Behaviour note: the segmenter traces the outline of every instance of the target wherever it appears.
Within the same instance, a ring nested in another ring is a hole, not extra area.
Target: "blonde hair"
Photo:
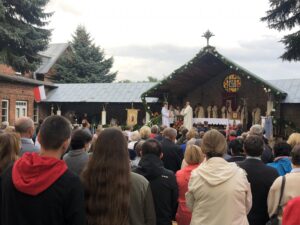
[[[192,165],[201,163],[204,159],[204,155],[200,147],[196,145],[187,145],[184,156],[184,160],[185,160],[187,164]]]
[[[227,145],[225,137],[218,131],[214,129],[211,130],[206,132],[202,139],[201,148],[204,154],[206,154],[207,158],[216,157],[222,157],[225,153],[227,149]]]
[[[187,140],[191,140],[191,139],[196,137],[197,132],[193,127],[191,130],[187,132],[186,136]]]
[[[140,131],[140,135],[142,139],[148,139],[150,137],[151,131],[150,127],[146,126],[142,126],[144,127],[141,127]]]
[[[293,148],[295,146],[300,144],[300,133],[292,133],[289,137],[287,141],[288,144]]]
[[[131,133],[130,137],[131,141],[139,141],[141,138],[140,133],[137,131],[135,131]]]

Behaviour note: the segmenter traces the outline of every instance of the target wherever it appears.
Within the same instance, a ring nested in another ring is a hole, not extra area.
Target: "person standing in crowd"
[[[20,150],[20,139],[19,135],[15,133],[11,133],[3,132],[4,133],[0,133],[0,174],[13,162],[18,159],[19,152]]]
[[[150,138],[154,139],[158,136],[159,132],[159,127],[157,125],[153,125],[151,128],[151,131]]]
[[[235,139],[229,143],[229,147],[228,145],[232,157],[231,157],[226,160],[229,162],[236,162],[243,161],[247,158],[246,157],[244,153],[243,146],[243,142],[244,142],[242,138],[237,138]]]
[[[274,161],[274,162],[266,164],[276,169],[281,177],[287,173],[291,172],[292,168],[292,166],[291,161],[289,157],[291,152],[291,146],[285,142],[281,142],[276,144],[275,145],[273,149],[275,158]]]
[[[82,129],[86,131],[87,132],[88,132],[92,135],[91,129],[91,125],[90,124],[86,118],[86,116],[82,121]]]
[[[271,148],[268,144],[268,140],[264,138],[263,133],[263,127],[257,123],[250,128],[249,134],[252,135],[256,135],[262,138],[262,139],[264,143],[263,151],[261,157],[261,159],[265,164],[273,162],[274,156],[273,158],[273,153]]]
[[[287,141],[287,143],[292,147],[290,148],[294,148],[294,146],[299,145],[300,145],[300,133],[292,133],[289,137]]]
[[[150,183],[151,188],[155,207],[157,221],[157,225],[172,225],[172,221],[175,217],[177,207],[178,189],[175,176],[173,172],[164,168],[163,164],[161,160],[162,156],[163,156],[161,143],[154,139],[148,139],[142,146],[142,157],[139,163],[139,166],[133,171],[144,176]]]
[[[189,209],[188,209],[186,205],[185,194],[188,190],[188,184],[190,176],[192,171],[200,165],[204,159],[204,155],[199,147],[195,145],[188,145],[185,152],[184,157],[184,161],[186,162],[187,166],[180,170],[176,172],[176,179],[179,191],[178,206],[176,216],[176,220],[178,224],[179,225],[189,225],[191,220],[191,213]]]
[[[186,194],[186,203],[188,207],[192,212],[192,217],[190,225],[208,224],[211,225],[248,225],[247,213],[250,211],[252,203],[251,189],[244,170],[240,168],[234,163],[229,163],[222,158],[227,149],[227,145],[225,137],[219,132],[213,129],[205,133],[202,141],[201,148],[207,159],[207,161],[203,162],[200,166],[192,171],[188,187],[188,191]]]
[[[186,105],[183,112],[184,120],[184,125],[183,123],[184,127],[186,127],[189,131],[193,126],[193,110],[191,106],[190,107],[190,102],[188,101],[187,100]]]
[[[162,142],[162,146],[163,156],[162,160],[165,168],[171,170],[175,173],[181,168],[181,164],[183,159],[183,154],[181,150],[180,146],[176,145],[175,142],[177,134],[177,133],[176,129],[172,128],[166,128],[163,133],[164,139]]]
[[[163,106],[161,111],[162,119],[162,125],[168,127],[170,127],[170,113],[168,108],[168,104],[166,101]]]
[[[130,162],[131,170],[132,170],[138,167],[138,165],[140,161],[142,154],[141,156],[142,146],[145,141],[143,140],[141,140],[137,142],[134,146],[134,150],[136,153],[136,157],[132,160]]]
[[[284,225],[298,225],[300,220],[300,197],[297,197],[289,201],[288,202],[285,207],[283,212],[282,223]]]
[[[246,171],[248,180],[250,182],[252,193],[252,200],[253,202],[252,207],[248,215],[248,220],[250,225],[265,225],[269,219],[267,205],[267,199],[269,190],[275,179],[279,176],[277,171],[273,168],[266,165],[261,161],[261,156],[263,149],[264,144],[262,138],[256,135],[249,135],[246,139],[244,143],[244,149],[247,156],[246,160],[242,162],[238,162],[238,165]]]
[[[71,139],[71,148],[69,152],[63,156],[63,159],[66,163],[69,169],[70,170],[75,173],[75,174],[80,175],[83,169],[86,165],[89,159],[89,155],[88,152],[91,146],[92,136],[90,133],[85,130],[81,129],[78,129],[73,132]]]
[[[300,190],[299,186],[300,180],[300,145],[296,145],[292,150],[291,154],[292,168],[293,166],[292,172],[285,175],[286,179],[282,199],[280,203],[281,209],[284,209],[288,201],[296,197],[300,196]],[[268,209],[269,215],[270,217],[275,214],[276,211],[278,206],[280,195],[280,191],[283,177],[281,176],[275,180],[270,189],[268,196]],[[281,225],[282,213],[280,210],[278,217],[279,220]]]
[[[140,135],[141,139],[146,140],[150,137],[151,131],[150,127],[149,127],[145,125],[144,126],[140,128]]]
[[[21,140],[21,148],[20,153],[21,157],[25,152],[39,152],[39,148],[36,146],[34,144],[32,139],[34,134],[34,123],[32,119],[28,117],[21,117],[16,121],[15,126],[16,132],[20,134]]]
[[[130,169],[127,145],[125,138],[120,130],[116,128],[106,128],[99,136],[96,142],[93,154],[86,168],[82,174],[82,179],[85,189],[85,197],[87,217],[87,225],[156,225],[156,220],[152,195],[149,183],[144,177],[134,173],[130,173]]]
[[[1,208],[0,213],[0,220],[2,225],[13,225],[11,224],[26,225],[80,225],[85,224],[84,196],[83,187],[78,176],[69,171],[64,161],[60,159],[68,148],[70,142],[71,130],[71,125],[66,119],[60,116],[50,116],[45,120],[40,129],[38,139],[41,146],[40,154],[29,152],[26,153],[5,171],[1,176],[0,195]]]

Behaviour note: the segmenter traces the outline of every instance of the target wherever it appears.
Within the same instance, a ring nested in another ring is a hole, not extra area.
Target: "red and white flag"
[[[36,87],[34,89],[34,97],[36,102],[39,102],[46,99],[46,97],[44,85]]]

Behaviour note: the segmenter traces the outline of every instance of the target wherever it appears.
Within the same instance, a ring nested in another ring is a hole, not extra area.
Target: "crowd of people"
[[[179,130],[169,127],[153,125],[152,127],[144,126],[135,131],[129,128],[123,130],[117,127],[97,129],[97,133],[92,134],[85,122],[82,127],[74,129],[66,118],[59,116],[49,116],[35,128],[32,119],[25,117],[19,118],[13,127],[8,126],[0,130],[0,225],[164,225],[258,225],[273,224],[300,225],[300,187],[300,133],[294,133],[285,141],[278,142],[272,147],[264,136],[263,128],[259,125],[254,125],[245,133],[240,125],[227,133],[209,127],[207,123],[188,129],[182,126]]]

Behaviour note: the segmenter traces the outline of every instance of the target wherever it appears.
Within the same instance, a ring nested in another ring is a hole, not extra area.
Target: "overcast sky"
[[[71,40],[71,36],[78,24],[85,25],[97,45],[104,49],[107,56],[113,56],[115,60],[113,70],[118,72],[117,80],[145,80],[147,76],[161,78],[168,75],[194,57],[206,44],[206,40],[200,36],[209,28],[215,35],[210,42],[220,53],[242,66],[265,79],[300,78],[300,63],[282,62],[279,56],[284,52],[284,47],[279,41],[284,34],[274,30],[270,30],[265,22],[260,22],[260,18],[265,15],[265,11],[269,9],[268,0],[183,0],[60,0],[50,0],[46,11],[53,11],[54,15],[50,19],[49,27],[53,29],[52,36],[52,43],[66,42]]]

